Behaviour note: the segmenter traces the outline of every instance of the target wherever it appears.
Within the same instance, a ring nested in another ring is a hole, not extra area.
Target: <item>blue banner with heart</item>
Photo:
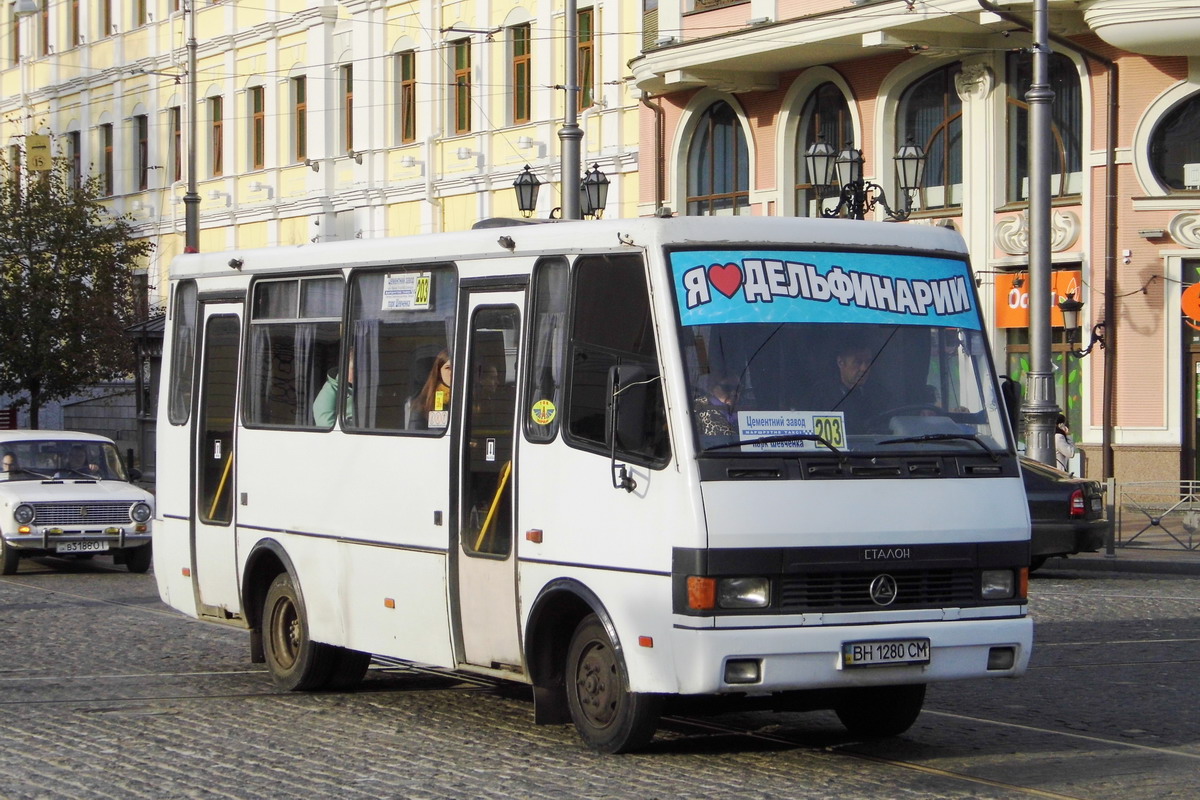
[[[734,323],[772,322],[890,324],[958,327],[977,331],[982,326],[966,261],[910,254],[785,250],[696,250],[669,253],[681,324],[686,326]]]

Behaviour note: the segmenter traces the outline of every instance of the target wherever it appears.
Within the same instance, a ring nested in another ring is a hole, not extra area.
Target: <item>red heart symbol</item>
[[[739,290],[743,282],[743,273],[737,265],[731,263],[723,266],[719,265],[710,266],[707,273],[711,285],[728,298],[732,298],[735,293]]]

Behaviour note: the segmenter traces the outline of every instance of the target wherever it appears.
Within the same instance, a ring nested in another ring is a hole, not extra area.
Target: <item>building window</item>
[[[1196,136],[1200,128],[1200,94],[1193,94],[1171,109],[1155,126],[1150,138],[1150,164],[1157,180],[1169,190],[1184,191],[1200,191],[1200,137]]]
[[[1074,63],[1065,55],[1053,52],[1050,62],[1049,79],[1054,95],[1052,103],[1052,196],[1078,195],[1082,189],[1082,103],[1079,75]],[[1028,104],[1024,98],[1032,82],[1031,58],[1027,53],[1010,53],[1007,58],[1008,92],[1007,104],[1008,144],[1008,201],[1028,200],[1028,167],[1029,161]]]
[[[66,141],[68,169],[68,185],[73,190],[78,190],[82,184],[82,170],[81,137],[79,131],[71,131],[66,134]]]
[[[345,65],[340,68],[343,101],[342,126],[342,138],[344,146],[344,150],[348,152],[353,149],[354,140],[353,133],[353,65]]]
[[[306,76],[300,76],[292,79],[293,99],[293,144],[295,161],[302,162],[307,159],[307,107]]]
[[[102,155],[102,190],[105,196],[110,196],[114,194],[113,128],[112,124],[101,124],[99,128],[100,148]]]
[[[250,138],[251,150],[250,154],[251,168],[256,170],[265,168],[265,90],[263,86],[250,87],[249,94],[249,99],[251,122]]]
[[[836,85],[827,82],[819,86],[806,100],[801,112],[797,133],[794,158],[795,172],[795,216],[819,216],[822,196],[813,185],[811,178],[807,173],[805,154],[809,147],[820,139],[836,150],[840,150],[845,144],[854,140],[854,132],[846,98]]]
[[[68,42],[70,47],[77,47],[83,43],[80,13],[80,0],[70,0],[68,19]]]
[[[517,124],[528,122],[531,115],[531,28],[528,23],[510,28],[511,64],[512,123]]]
[[[578,45],[577,60],[579,92],[578,97],[578,109],[582,110],[591,107],[594,103],[595,61],[594,38],[594,8],[586,8],[578,11],[577,16]]]
[[[415,51],[407,51],[396,55],[396,67],[398,92],[397,97],[397,113],[396,126],[399,142],[404,143],[416,141],[416,96]]]
[[[16,189],[18,197],[20,196],[20,179],[23,167],[20,147],[17,145],[9,145],[7,149],[7,161],[10,168],[10,181]]]
[[[454,132],[459,134],[470,132],[471,128],[471,45],[470,40],[464,39],[452,43],[454,71]]]
[[[113,26],[112,0],[100,0],[98,12],[98,21],[99,25],[98,38],[104,38],[113,34]]]
[[[210,124],[210,177],[218,177],[223,175],[223,100],[221,96],[209,98]]]
[[[906,89],[901,98],[897,121],[896,140],[904,143],[910,135],[924,148],[927,156],[920,207],[928,209],[961,207],[962,201],[962,105],[955,86],[955,79],[962,66],[956,63],[927,74]]]
[[[136,0],[134,9],[135,25],[140,27],[146,25],[148,20],[147,11],[147,0]]]
[[[737,115],[728,103],[719,100],[705,111],[692,137],[687,159],[687,215],[737,215],[749,208],[749,161],[747,144]]]
[[[169,146],[172,167],[171,178],[172,182],[181,181],[183,176],[182,165],[182,119],[181,106],[170,107],[168,112],[170,141]]]
[[[136,115],[134,119],[134,129],[136,141],[135,162],[135,172],[138,191],[145,191],[148,187],[149,161],[148,157],[149,119],[147,115]]]
[[[40,20],[39,39],[39,51],[42,56],[49,55],[51,51],[50,40],[49,8],[50,0],[42,0],[39,15]]]
[[[21,22],[14,10],[10,16],[10,20],[8,40],[9,46],[9,58],[10,66],[15,66],[20,63],[21,55]]]

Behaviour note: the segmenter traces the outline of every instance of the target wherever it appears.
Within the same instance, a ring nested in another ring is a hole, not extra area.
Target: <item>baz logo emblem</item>
[[[898,593],[898,589],[896,581],[893,577],[887,574],[880,574],[873,579],[869,587],[869,594],[873,602],[880,606],[887,606],[891,604],[896,600]]]

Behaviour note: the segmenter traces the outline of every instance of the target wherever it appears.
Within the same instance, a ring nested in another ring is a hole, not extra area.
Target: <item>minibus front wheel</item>
[[[902,734],[912,726],[921,712],[926,692],[926,684],[912,684],[844,689],[834,709],[839,719],[852,735],[863,738],[883,738]]]
[[[601,753],[620,753],[636,749],[647,743],[653,736],[658,724],[662,698],[658,695],[629,692],[628,679],[623,659],[597,615],[591,613],[581,621],[575,631],[568,651],[566,669],[567,698],[572,720],[581,737],[588,746]]]

